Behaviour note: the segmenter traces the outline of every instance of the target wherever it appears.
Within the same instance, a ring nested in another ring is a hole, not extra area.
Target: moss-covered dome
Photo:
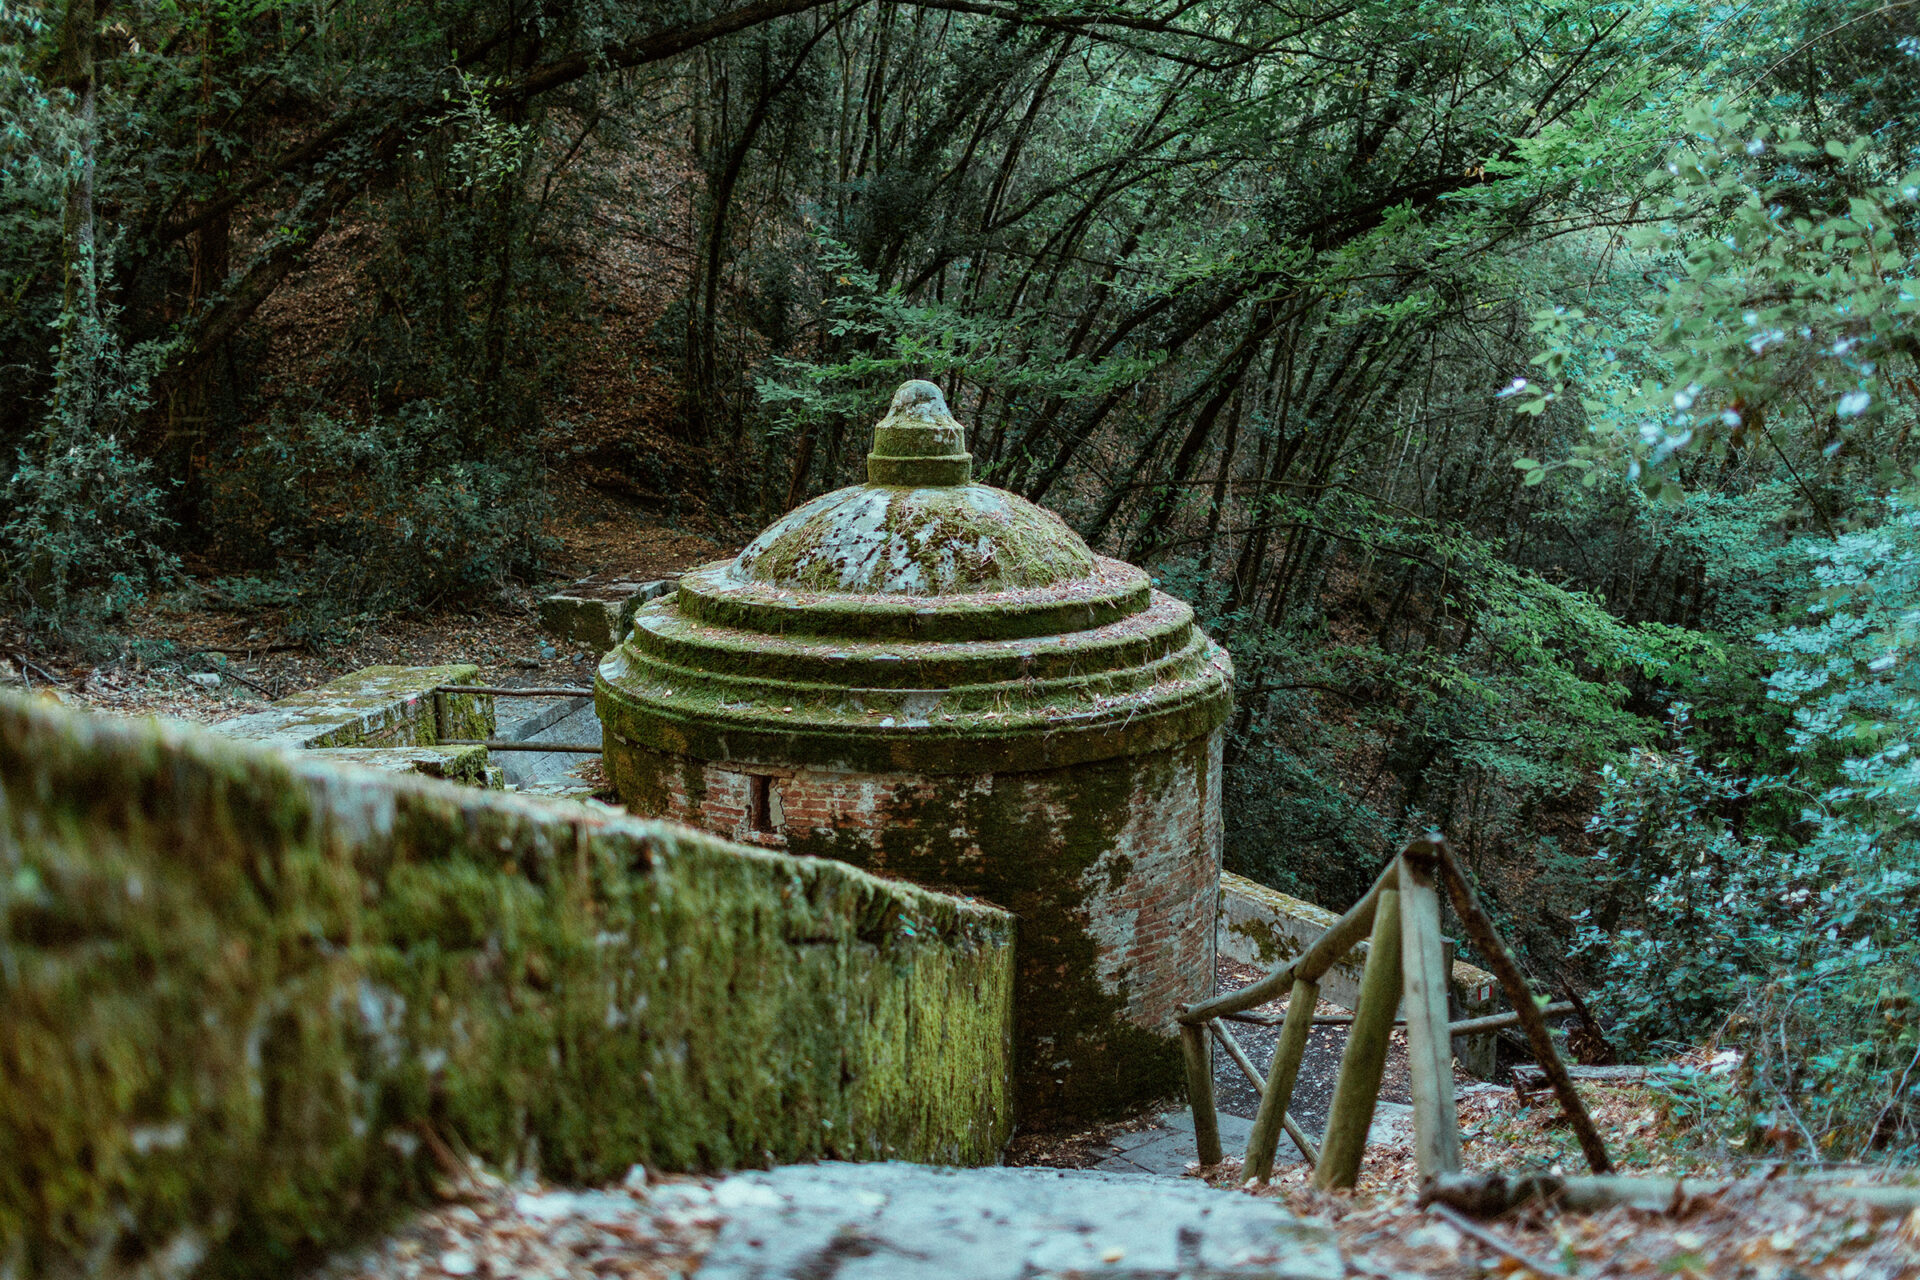
[[[1152,750],[1208,733],[1223,721],[1230,702],[1231,666],[1225,654],[1194,627],[1190,607],[1155,590],[1139,568],[1094,554],[1057,516],[1002,490],[971,483],[963,430],[932,383],[905,383],[876,431],[867,484],[837,491],[795,510],[760,535],[738,557],[684,574],[677,593],[640,609],[630,634],[602,663],[596,686],[600,717],[610,735],[656,750],[706,759],[940,773],[1042,768]]]
[[[934,384],[913,380],[897,392],[888,415],[876,428],[875,449],[868,462],[870,483],[834,491],[791,512],[751,542],[734,562],[733,575],[741,581],[803,591],[925,597],[1029,590],[1087,578],[1096,564],[1085,544],[1054,514],[1003,490],[967,482],[971,458],[963,451],[963,433]]]

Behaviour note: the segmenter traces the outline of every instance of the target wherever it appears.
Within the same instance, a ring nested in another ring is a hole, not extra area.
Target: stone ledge
[[[284,1275],[301,1252],[339,1243],[430,1192],[436,1171],[422,1134],[437,1134],[497,1166],[537,1159],[551,1178],[606,1181],[636,1162],[667,1170],[888,1157],[966,1164],[994,1161],[1007,1137],[1014,919],[1006,913],[824,861],[749,850],[669,824],[357,768],[320,753],[270,749],[182,724],[83,714],[0,693],[0,942],[0,1142],[12,1176],[0,1179],[0,1255],[26,1258],[27,1274],[93,1274],[110,1257],[118,1274],[160,1274],[188,1251],[216,1275]]]
[[[311,757],[325,762],[358,765],[395,773],[408,773],[490,790],[501,790],[505,784],[504,771],[490,763],[490,753],[483,744],[397,747],[333,747],[316,749]]]
[[[643,580],[612,573],[603,573],[585,578],[541,600],[538,611],[541,628],[560,640],[588,645],[598,655],[614,648],[625,636],[640,605],[670,593],[677,586],[678,578]]]
[[[268,709],[209,726],[224,736],[247,739],[294,750],[351,747],[411,747],[436,745],[442,738],[487,738],[494,735],[495,722],[492,698],[472,695],[433,695],[437,685],[473,683],[480,669],[469,662],[426,667],[372,666],[275,702]]]

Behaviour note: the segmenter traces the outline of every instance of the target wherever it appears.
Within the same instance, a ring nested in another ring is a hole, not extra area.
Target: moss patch
[[[1012,927],[1007,915],[824,862],[746,850],[672,826],[293,758],[180,727],[118,721],[0,697],[0,1150],[0,1253],[34,1275],[81,1268],[103,1256],[130,1267],[164,1250],[207,1253],[218,1274],[269,1274],[378,1220],[425,1188],[424,1126],[502,1165],[532,1162],[558,1180],[604,1179],[636,1161],[673,1169],[827,1157],[990,1162],[1007,1136]]]
[[[1020,922],[1015,1030],[1016,1093],[1022,1127],[1040,1127],[1127,1114],[1141,1104],[1180,1091],[1184,1073],[1176,1035],[1139,1026],[1126,1016],[1127,986],[1111,991],[1099,979],[1099,949],[1087,906],[1091,894],[1126,877],[1131,864],[1117,846],[1135,796],[1162,793],[1168,773],[1205,768],[1208,744],[1205,737],[1169,752],[1103,761],[1041,774],[981,778],[971,784],[897,791],[884,810],[878,837],[861,832],[787,830],[790,850],[844,860],[873,871],[982,898],[1010,911]]]

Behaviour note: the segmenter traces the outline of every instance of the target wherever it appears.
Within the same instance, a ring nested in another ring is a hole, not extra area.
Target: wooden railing
[[[1404,999],[1418,1169],[1427,1179],[1460,1169],[1460,1145],[1451,1060],[1451,1037],[1519,1024],[1552,1084],[1595,1173],[1608,1172],[1610,1159],[1551,1039],[1541,1007],[1439,835],[1429,834],[1411,840],[1362,897],[1303,953],[1247,987],[1189,1007],[1179,1016],[1201,1164],[1214,1165],[1223,1159],[1207,1036],[1215,1036],[1261,1095],[1243,1163],[1245,1179],[1270,1180],[1281,1131],[1290,1135],[1314,1169],[1314,1184],[1324,1189],[1351,1187],[1356,1183],[1397,1012]],[[1314,1016],[1321,978],[1368,935],[1371,940],[1323,1139],[1318,1150],[1288,1112]],[[1441,928],[1439,888],[1443,881],[1458,917],[1505,991],[1513,1013],[1455,1023],[1449,1020],[1447,954]],[[1222,1021],[1284,995],[1287,1003],[1273,1062],[1264,1080]]]

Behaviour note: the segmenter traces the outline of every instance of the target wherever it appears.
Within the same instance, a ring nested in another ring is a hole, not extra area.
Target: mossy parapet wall
[[[88,716],[28,700],[0,697],[0,1274],[133,1273],[146,1264],[217,1274],[267,1274],[377,1221],[426,1188],[437,1142],[565,1181],[611,1178],[635,1162],[674,1169],[885,1156],[963,1164],[993,1161],[1007,1136],[1013,955],[1011,917],[991,908],[880,879],[838,863],[740,848],[678,827],[317,761],[170,725]]]

